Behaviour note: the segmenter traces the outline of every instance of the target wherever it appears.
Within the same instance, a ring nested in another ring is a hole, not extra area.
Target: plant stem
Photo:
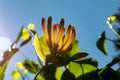
[[[82,64],[80,64],[82,73],[83,76],[84,73],[84,69]]]
[[[18,68],[19,73],[20,72],[22,80],[25,80],[24,76],[20,70]]]
[[[22,53],[19,49],[19,53],[26,59],[29,59],[23,54],[25,53]]]
[[[107,23],[109,27],[118,37],[119,39],[120,37],[120,36],[115,30],[112,25],[108,20]]]
[[[33,80],[36,80],[38,75],[47,67],[45,66],[44,66],[40,69],[41,70],[37,72]]]
[[[119,56],[115,58],[109,63],[101,69],[98,73],[100,80],[102,80],[101,73],[105,71],[107,69],[111,67],[117,63],[120,62],[120,57]]]

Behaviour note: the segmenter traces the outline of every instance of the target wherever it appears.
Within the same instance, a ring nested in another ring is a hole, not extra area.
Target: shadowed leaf
[[[51,64],[52,65],[48,65],[43,71],[44,72],[40,74],[45,77],[43,78],[46,80],[60,80],[62,73],[62,71],[60,67],[55,67],[55,66]]]
[[[39,64],[37,62],[28,60],[27,58],[23,63],[24,67],[30,72],[33,73],[37,73],[40,68]]]
[[[99,50],[101,51],[106,55],[107,55],[106,46],[106,38],[105,31],[100,35],[99,39],[98,39],[96,44]]]
[[[74,75],[67,69],[66,69],[62,75],[61,80],[69,80],[67,79],[72,80],[76,80]]]
[[[80,60],[86,57],[88,54],[84,52],[80,52],[78,53],[77,53],[70,58],[71,61],[78,60]]]

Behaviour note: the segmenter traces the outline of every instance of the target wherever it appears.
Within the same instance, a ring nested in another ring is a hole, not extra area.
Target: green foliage
[[[101,79],[104,80],[120,80],[120,76],[119,73],[110,68],[108,68],[104,70],[101,74]]]
[[[43,77],[43,80],[60,80],[62,73],[62,71],[60,67],[57,67],[51,64],[49,65],[44,67],[43,71],[41,73],[37,78],[37,79],[40,78],[42,79]]]
[[[70,62],[70,63],[67,67],[68,70],[73,74],[75,74],[73,75],[77,78],[80,76],[89,72],[97,70],[97,66],[95,65],[93,65],[98,63],[96,61],[92,61],[92,59],[87,59],[82,61],[78,61]],[[93,62],[95,64],[92,65]]]
[[[50,52],[47,44],[45,39],[43,35],[41,35],[40,39],[37,34],[35,34],[34,39],[33,45],[34,45],[35,50],[41,60],[42,58],[43,62],[46,58],[46,57]]]
[[[8,61],[1,66],[3,67],[0,67],[0,80],[3,80],[4,78],[4,72],[8,64]]]
[[[62,75],[61,80],[68,80],[69,77],[69,80],[75,80],[75,77],[67,68]]]
[[[28,60],[27,58],[23,63],[24,67],[30,72],[35,74],[36,73],[37,73],[40,68],[40,66],[37,62]]]
[[[92,58],[86,58],[88,55],[88,53],[84,52],[80,52],[77,39],[72,42],[72,48],[68,47],[71,49],[66,50],[66,52],[60,54],[55,54],[55,53],[50,51],[50,48],[49,48],[45,38],[44,35],[38,36],[36,31],[34,29],[34,24],[31,24],[28,26],[30,31],[34,34],[33,43],[33,45],[38,57],[44,61],[44,65],[38,65],[40,64],[36,61],[34,61],[27,59],[25,59],[24,62],[20,62],[16,68],[12,73],[11,76],[15,79],[19,79],[17,78],[22,77],[23,80],[27,79],[29,80],[27,73],[28,72],[35,74],[36,74],[34,80],[120,80],[120,69],[119,67],[116,71],[112,69],[112,66],[118,63],[120,63],[120,56],[114,57],[112,61],[104,66],[103,68],[99,69],[98,68],[98,63],[96,59]],[[17,37],[17,38],[12,44],[10,48],[10,50],[5,51],[2,57],[3,57],[3,60],[0,61],[0,80],[4,80],[4,73],[10,60],[15,53],[19,51],[19,50],[22,46],[27,44],[31,39],[31,35],[30,35],[28,30],[23,27],[22,27]],[[103,52],[106,56],[107,55],[106,44],[106,35],[104,30],[98,39],[96,44],[99,50]],[[119,36],[119,33],[114,30],[112,24],[113,21],[118,20],[118,16],[114,16],[116,15],[112,16],[109,16],[108,19],[108,23],[111,29]],[[15,45],[22,39],[23,40],[20,44],[18,49]],[[117,45],[120,45],[120,42],[118,41],[110,40]],[[43,27],[45,26],[44,19],[43,21]],[[72,26],[73,30],[71,31],[75,32],[74,28]],[[71,36],[74,38],[75,34]],[[60,42],[61,44],[62,40],[62,38]],[[60,28],[56,28],[56,30],[58,29]],[[59,46],[59,42],[57,45]],[[62,21],[64,19],[60,20]],[[51,23],[49,22],[48,22],[49,24]],[[43,29],[47,30],[44,28],[43,28]],[[53,44],[50,45],[53,46]],[[64,46],[63,44],[62,48]],[[68,32],[69,34],[69,29]],[[61,23],[63,22],[59,22]],[[70,37],[69,35],[68,37]],[[55,52],[57,53],[57,51]],[[63,31],[64,33],[64,30]]]
[[[18,52],[20,47],[21,47],[26,44],[30,41],[31,37],[27,30],[26,29],[22,27],[19,33],[19,35],[18,35],[16,40],[11,44],[10,49],[5,51],[4,53],[3,51],[3,57],[2,55],[3,59],[3,60],[0,61],[0,70],[1,68],[0,73],[0,80],[3,80],[4,74],[4,73],[9,62],[9,61],[16,52]],[[19,48],[14,48],[16,47],[16,45],[20,39],[23,39],[23,42],[21,43]]]
[[[3,60],[0,61],[0,80],[3,80],[4,75],[4,71],[5,71],[10,59],[11,59],[11,57],[18,51],[17,47],[16,49],[12,49],[11,51],[5,51],[2,57],[3,57]]]
[[[69,58],[70,61],[79,60],[81,60],[85,58],[88,54],[84,52],[80,52],[73,55],[73,56]]]
[[[106,55],[107,55],[106,44],[106,38],[105,31],[103,32],[102,33],[99,37],[99,39],[98,39],[96,44],[99,50],[101,51]]]

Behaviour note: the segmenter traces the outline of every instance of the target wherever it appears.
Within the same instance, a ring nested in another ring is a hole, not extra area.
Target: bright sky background
[[[70,24],[74,26],[75,26],[77,35],[76,38],[77,39],[79,40],[79,46],[81,51],[90,53],[88,57],[92,57],[97,59],[99,63],[99,68],[103,67],[106,64],[111,61],[112,57],[116,55],[117,54],[112,54],[116,52],[115,51],[113,48],[113,45],[109,45],[112,43],[110,42],[106,42],[109,44],[108,51],[109,52],[108,56],[103,55],[96,47],[96,42],[98,38],[98,36],[103,32],[101,31],[105,30],[108,37],[113,38],[114,34],[109,28],[107,24],[106,23],[106,16],[112,15],[118,11],[118,7],[120,7],[120,1],[118,0],[0,0],[0,37],[4,37],[3,36],[10,38],[13,42],[15,40],[20,29],[22,25],[25,25],[27,27],[28,24],[31,23],[35,24],[36,28],[35,28],[39,33],[40,35],[41,31],[40,24],[42,16],[43,18],[44,16],[46,20],[49,16],[52,16],[53,18],[53,23],[58,23],[62,17],[63,18],[65,19],[65,25],[66,27]],[[23,61],[24,58],[18,53],[14,56],[13,56],[6,71],[5,78],[5,80],[12,80],[12,78],[10,76],[11,71],[15,68],[15,62],[18,61]],[[31,46],[30,44],[27,45],[21,48],[21,50],[26,56],[32,60],[36,60],[36,58],[34,50]]]

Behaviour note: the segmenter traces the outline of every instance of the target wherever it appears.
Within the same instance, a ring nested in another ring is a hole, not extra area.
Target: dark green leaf
[[[105,31],[100,35],[99,39],[98,39],[96,44],[99,50],[101,51],[106,55],[107,55],[106,44],[106,38]]]
[[[98,70],[94,70],[96,71],[92,71],[86,74],[84,74],[78,77],[76,80],[100,80],[98,74]]]
[[[49,55],[47,56],[46,57],[46,62],[48,62],[52,64],[57,67],[62,66],[66,66],[70,61],[71,60],[67,60],[62,57],[55,55]]]
[[[93,66],[98,67],[98,64],[96,59],[94,58],[90,58],[88,59],[84,59],[86,60],[77,61],[81,64],[89,64]]]
[[[116,14],[112,16],[116,16],[116,20],[120,23],[120,14]]]
[[[67,69],[66,69],[63,74],[61,78],[61,80],[76,80],[74,75]]]
[[[60,67],[56,67],[53,65],[48,65],[44,70],[42,75],[44,76],[45,80],[60,80],[62,73],[62,71]]]
[[[104,70],[101,74],[101,76],[102,80],[120,80],[120,78],[117,72],[110,68],[108,68]]]
[[[118,67],[117,72],[119,72],[120,75],[120,67],[119,69]]]
[[[23,63],[23,64],[28,71],[32,73],[37,73],[40,68],[39,64],[37,62],[28,60],[27,58]]]
[[[70,61],[79,60],[80,60],[86,57],[88,54],[84,52],[80,52],[78,53],[77,53],[70,58]]]

